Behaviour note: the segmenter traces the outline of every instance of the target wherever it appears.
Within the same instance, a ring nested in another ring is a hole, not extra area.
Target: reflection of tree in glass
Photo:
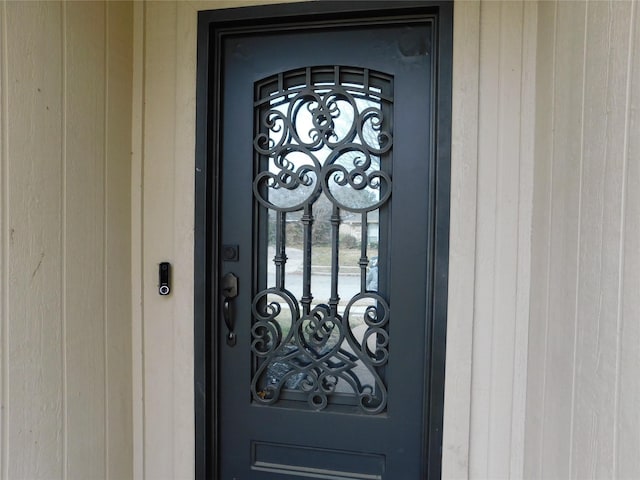
[[[338,185],[335,181],[330,181],[331,194],[343,205],[354,209],[363,208],[375,204],[380,197],[380,193],[379,188],[373,188],[368,186],[358,190],[348,185],[342,186]],[[270,202],[277,207],[285,208],[303,204],[307,201],[312,194],[315,188],[317,180],[314,171],[307,174],[311,184],[307,186],[301,184],[294,188],[290,189],[284,187],[276,188],[269,188],[268,197]],[[357,152],[350,152],[350,155],[344,155],[336,162],[348,168],[353,166],[354,162],[360,161],[362,155],[358,156]],[[372,157],[371,166],[369,170],[373,171],[379,168],[379,161],[376,157]]]
[[[343,167],[348,173],[363,165],[367,158],[365,151],[381,149],[386,138],[380,135],[381,102],[375,98],[358,96],[353,97],[356,108],[348,101],[338,98],[331,109],[331,117],[330,121],[332,133],[329,143],[346,139],[356,148],[343,150],[332,162]],[[359,189],[348,185],[339,185],[340,175],[335,172],[328,180],[331,195],[343,206],[354,209],[366,208],[377,203],[381,197],[380,187],[376,182]],[[297,184],[296,188],[268,188],[268,201],[279,208],[291,208],[305,204],[313,194],[319,180],[315,171],[310,171],[307,175],[310,182]],[[322,193],[313,203],[314,222],[312,229],[312,243],[317,244],[329,244],[331,237],[331,226],[330,219],[333,209],[332,202]],[[298,114],[292,120],[296,131],[302,142],[312,142],[314,134],[313,111],[319,104],[312,101],[297,109]],[[284,159],[279,159],[294,173],[305,167],[313,167],[314,163],[304,150],[294,148],[287,151]],[[303,227],[300,221],[302,210],[287,213],[287,242],[302,245]],[[325,143],[308,155],[314,155],[322,166],[335,151]],[[364,173],[369,176],[381,168],[379,156],[371,155],[369,159],[370,164]],[[275,238],[275,212],[269,211],[270,238]],[[278,143],[285,132],[278,129],[268,133],[274,144]],[[285,102],[271,107],[286,116],[291,104]],[[280,174],[281,168],[272,157],[269,169],[273,174]],[[380,116],[370,115],[363,122],[361,116],[362,112],[373,109],[377,110]],[[289,131],[285,144],[300,145]],[[362,137],[356,134],[355,122],[362,122],[361,126]],[[330,89],[317,91],[322,95],[328,94]],[[351,130],[354,134],[352,138],[347,139]],[[363,144],[361,151],[355,146]],[[362,176],[357,181],[366,181]]]
[[[312,229],[312,244],[329,244],[331,237],[331,226],[330,219],[333,209],[333,205],[326,196],[322,195],[313,203],[313,211],[314,221]],[[287,240],[292,244],[302,244],[303,238],[303,228],[300,219],[303,211],[287,212]],[[339,199],[346,203],[351,204],[355,207],[361,207],[375,203],[374,192],[365,190],[358,192],[351,189],[344,189],[343,198]],[[269,214],[270,238],[275,239],[276,212],[270,209]],[[302,195],[297,194],[295,190],[277,190],[278,193],[288,194],[297,198],[298,201],[302,199]],[[363,192],[369,198],[363,199]]]
[[[333,209],[331,202],[323,195],[313,204],[313,212],[315,217],[312,236],[312,240],[314,244],[329,244],[331,236],[331,226],[330,219]],[[373,199],[363,200],[362,195],[355,195],[358,193],[367,192],[365,191],[357,192],[351,189],[344,189],[345,193],[345,203],[350,203],[357,207],[365,206],[373,203]],[[373,193],[369,191],[368,195],[373,198]],[[344,217],[344,212],[341,213]]]
[[[381,102],[375,98],[354,96],[356,110],[351,103],[340,98],[328,99],[332,106],[330,115],[331,133],[329,140],[333,142],[346,140],[355,145],[365,144],[363,149],[367,151],[367,146],[375,150],[382,148],[382,143],[386,142],[385,136],[381,135],[379,122],[382,110]],[[319,104],[314,101],[306,102],[300,98],[292,103],[285,103],[272,106],[273,110],[279,111],[283,116],[288,116],[290,107],[298,113],[292,119],[295,130],[302,142],[312,142],[318,133],[313,121],[312,111],[319,108]],[[380,197],[380,192],[376,185],[368,186],[358,190],[346,185],[341,187],[331,180],[331,192],[338,201],[347,207],[360,208],[375,203]],[[280,207],[296,206],[311,194],[317,180],[313,172],[308,175],[314,180],[311,186],[300,185],[295,189],[270,189],[269,196],[271,202]],[[350,172],[358,165],[362,165],[366,158],[366,153],[354,149],[353,151],[343,151],[333,162]],[[289,166],[294,172],[304,166],[313,167],[313,162],[304,152],[294,149],[287,152],[281,161]],[[320,164],[324,164],[333,152],[332,147],[325,144],[313,152]],[[370,165],[366,172],[367,176],[380,169],[380,158],[371,154],[369,158]],[[277,128],[269,132],[270,139],[277,145],[286,129]],[[377,110],[380,116],[370,115],[363,121],[360,114],[368,110]],[[271,159],[269,170],[277,175],[281,168]],[[297,140],[288,132],[285,144],[298,145]],[[361,122],[362,139],[356,133],[354,122]],[[331,97],[330,90],[318,91],[318,93]],[[347,139],[349,131],[353,132],[353,138]],[[305,106],[292,107],[301,102]]]

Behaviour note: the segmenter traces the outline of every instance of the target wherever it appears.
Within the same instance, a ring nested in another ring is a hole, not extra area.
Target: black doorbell
[[[159,294],[164,296],[169,295],[171,290],[170,285],[171,267],[169,262],[163,262],[159,264]]]

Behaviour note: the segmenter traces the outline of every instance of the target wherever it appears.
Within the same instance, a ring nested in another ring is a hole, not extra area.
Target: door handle
[[[223,301],[222,310],[223,318],[228,331],[226,338],[227,343],[230,347],[236,345],[235,320],[232,305],[232,301],[238,294],[238,278],[233,273],[229,272],[223,276],[221,285]]]

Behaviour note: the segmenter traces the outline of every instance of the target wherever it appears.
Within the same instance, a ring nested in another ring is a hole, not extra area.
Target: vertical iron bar
[[[331,218],[331,225],[332,229],[331,238],[332,253],[331,268],[331,296],[329,300],[329,304],[332,316],[337,316],[337,307],[339,302],[338,289],[339,261],[339,237],[340,215],[339,208],[335,205],[333,205],[333,212]]]
[[[363,212],[361,222],[361,256],[359,260],[360,271],[361,275],[361,293],[364,293],[366,290],[366,286],[367,268],[369,261],[367,256],[368,236],[368,223],[367,212]]]
[[[276,229],[276,250],[274,258],[274,262],[276,269],[276,287],[282,291],[285,287],[285,267],[287,259],[286,252],[286,212],[277,212]]]
[[[303,215],[301,219],[303,226],[303,295],[301,301],[304,315],[308,315],[310,311],[310,307],[313,297],[311,293],[311,264],[312,242],[312,228],[313,220],[312,207],[311,203],[307,203],[304,208]]]

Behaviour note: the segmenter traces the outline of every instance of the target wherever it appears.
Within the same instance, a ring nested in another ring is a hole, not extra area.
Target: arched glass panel
[[[256,278],[252,308],[252,341],[253,375],[251,388],[254,402],[271,405],[281,402],[319,410],[327,408],[354,408],[362,412],[377,414],[385,411],[387,398],[385,370],[389,355],[389,306],[386,291],[387,237],[392,187],[392,78],[388,75],[360,68],[331,66],[305,68],[278,74],[257,83],[255,87],[255,128],[254,143],[255,165],[253,187],[258,235],[255,256]]]

